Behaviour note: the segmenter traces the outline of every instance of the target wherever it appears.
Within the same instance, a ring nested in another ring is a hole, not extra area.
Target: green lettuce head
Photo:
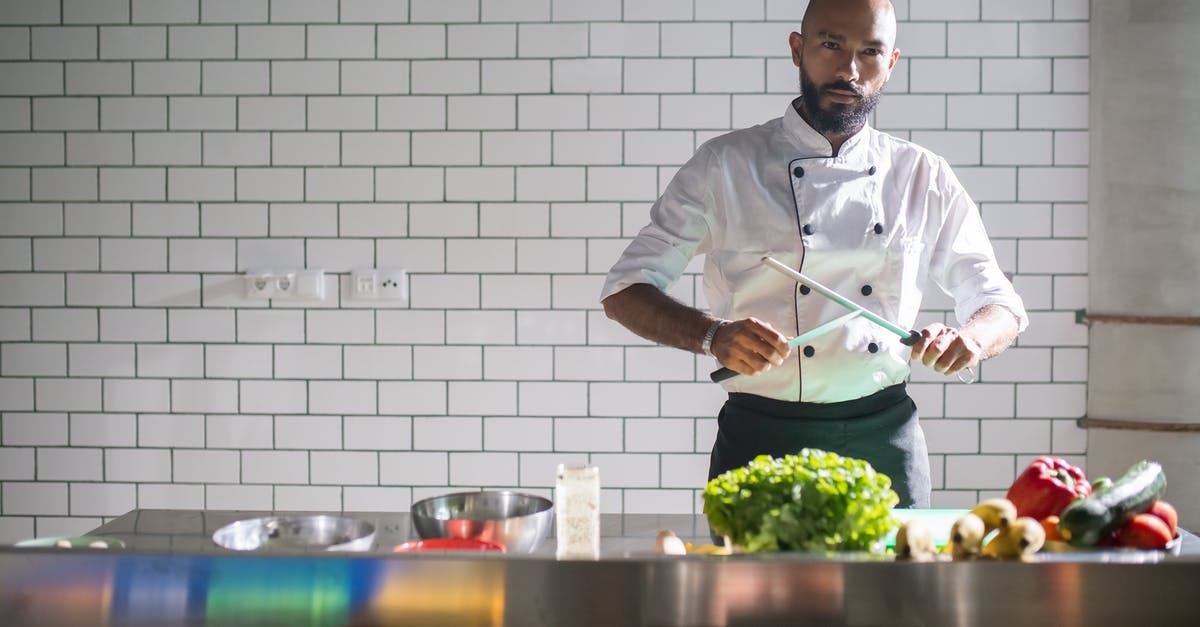
[[[707,483],[704,495],[704,511],[713,530],[718,534],[729,536],[735,544],[747,552],[798,551],[812,552],[878,550],[887,534],[899,525],[890,512],[899,501],[888,476],[878,472],[866,461],[816,449],[807,449],[777,459],[762,454],[745,466],[724,473]]]

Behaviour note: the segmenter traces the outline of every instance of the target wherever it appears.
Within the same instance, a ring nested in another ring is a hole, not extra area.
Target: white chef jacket
[[[845,309],[813,291],[804,294],[792,280],[760,263],[768,254],[897,325],[911,329],[930,282],[952,295],[960,324],[986,304],[999,304],[1014,312],[1023,331],[1028,321],[1023,303],[999,267],[977,208],[944,159],[914,144],[867,126],[844,142],[835,158],[829,141],[809,126],[790,103],[783,117],[710,139],[677,173],[651,210],[651,220],[629,245],[606,277],[601,299],[640,282],[665,290],[680,277],[693,255],[704,254],[704,290],[713,315],[734,320],[754,316],[790,337],[846,313]],[[785,363],[754,376],[738,376],[722,382],[726,390],[791,401],[835,402],[864,397],[908,378],[910,350],[896,335],[860,317],[794,350]]]

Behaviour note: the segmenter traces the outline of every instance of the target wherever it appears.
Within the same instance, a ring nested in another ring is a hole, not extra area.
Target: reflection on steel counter
[[[785,622],[826,625],[1083,625],[1200,625],[1200,609],[1191,598],[1200,586],[1200,539],[1186,532],[1179,557],[1159,552],[1103,552],[1045,555],[1040,562],[905,563],[863,554],[813,555],[656,556],[652,551],[659,529],[674,529],[688,541],[708,538],[703,515],[602,515],[602,555],[599,561],[556,561],[552,541],[530,555],[490,553],[389,553],[395,544],[414,538],[406,514],[345,513],[372,522],[378,531],[376,551],[338,554],[303,549],[277,554],[227,551],[211,543],[212,531],[254,512],[133,511],[91,532],[124,540],[126,550],[0,548],[0,614],[5,625],[238,624],[589,625],[777,625]]]
[[[914,563],[862,557],[832,559],[818,555],[643,557],[562,562],[546,557],[459,554],[388,556],[354,554],[268,555],[227,552],[219,555],[159,555],[109,551],[0,548],[0,617],[12,625],[171,624],[470,625],[777,625],[787,623],[827,625],[1080,625],[1200,625],[1200,611],[1192,597],[1200,586],[1200,561],[1193,555],[1149,563],[1091,561]]]

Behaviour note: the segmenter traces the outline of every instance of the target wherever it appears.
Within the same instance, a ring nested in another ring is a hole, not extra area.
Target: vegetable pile
[[[1116,480],[1101,477],[1089,482],[1081,470],[1060,458],[1040,457],[1032,462],[1010,487],[1007,497],[1015,506],[1017,516],[1039,519],[1047,541],[1084,549],[1117,547],[1162,550],[1176,537],[1178,516],[1173,506],[1162,498],[1166,487],[1166,478],[1160,464],[1147,460],[1138,461]]]
[[[1143,460],[1130,467],[1123,476],[1111,482],[1105,481],[1103,487],[1094,491],[1090,496],[1074,501],[1060,513],[1056,531],[1063,540],[1076,547],[1099,546],[1116,546],[1145,549],[1164,549],[1176,533],[1177,514],[1172,506],[1161,499],[1166,489],[1166,478],[1159,463]]]
[[[888,533],[899,524],[890,511],[899,501],[888,476],[877,472],[865,461],[817,449],[807,449],[777,459],[762,454],[745,466],[724,473],[709,482],[704,493],[704,511],[714,532],[731,537],[733,543],[746,552],[875,550]]]

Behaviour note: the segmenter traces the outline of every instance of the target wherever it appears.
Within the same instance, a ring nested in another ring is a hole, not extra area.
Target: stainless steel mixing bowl
[[[293,550],[368,551],[374,543],[375,529],[373,524],[359,519],[327,515],[298,515],[293,516],[270,517],[241,520],[222,527],[213,534],[213,542],[224,548],[236,550]]]
[[[503,545],[509,553],[531,553],[541,546],[549,534],[554,514],[552,501],[542,497],[511,491],[480,491],[447,494],[418,501],[411,506],[411,517],[414,528],[422,539],[439,538],[461,538],[478,539]]]

